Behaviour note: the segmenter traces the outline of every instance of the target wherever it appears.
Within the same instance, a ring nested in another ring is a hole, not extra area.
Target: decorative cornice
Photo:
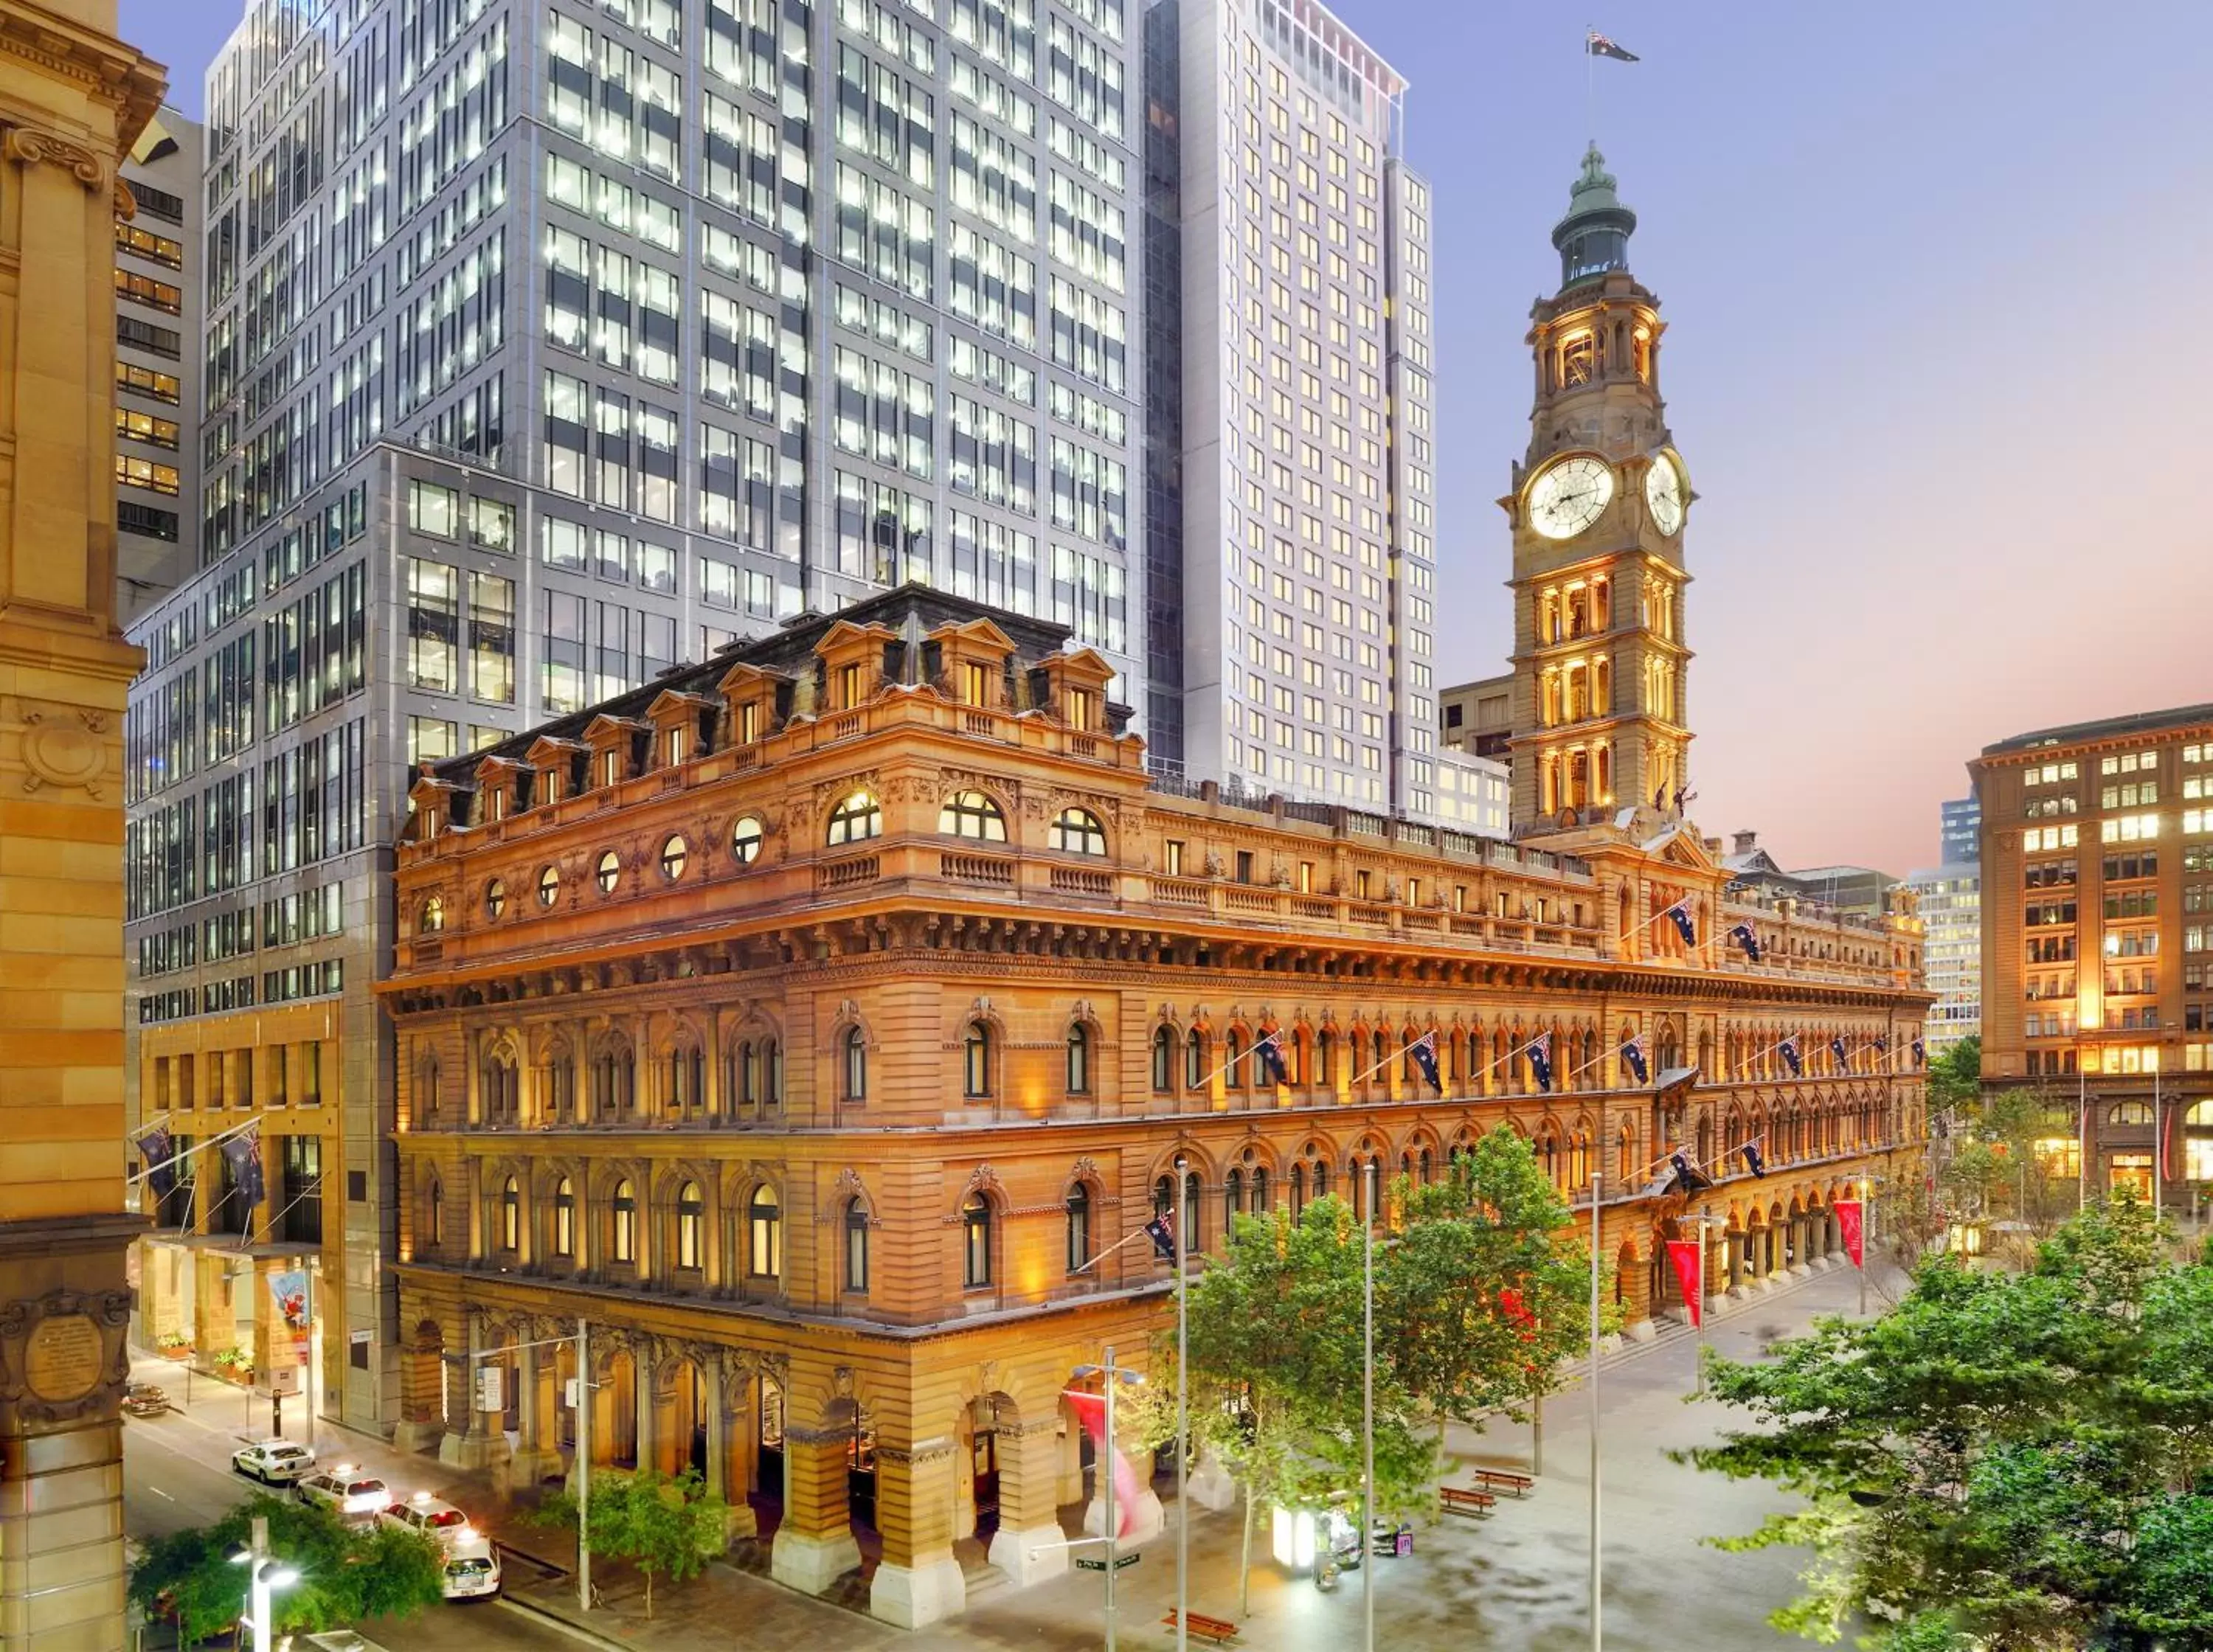
[[[111,177],[108,162],[83,143],[56,131],[21,125],[9,125],[0,136],[0,156],[21,165],[55,164],[66,169],[87,189],[106,190]]]

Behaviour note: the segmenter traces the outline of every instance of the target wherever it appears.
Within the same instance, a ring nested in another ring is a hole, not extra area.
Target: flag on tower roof
[[[1604,57],[1624,62],[1636,62],[1640,60],[1637,55],[1627,50],[1608,37],[1593,29],[1587,33],[1587,53],[1595,57]]]

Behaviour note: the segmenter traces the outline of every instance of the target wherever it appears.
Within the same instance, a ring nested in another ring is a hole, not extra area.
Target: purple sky
[[[1669,418],[1700,495],[1687,534],[1694,816],[1710,833],[1751,826],[1785,865],[1864,861],[1898,873],[1935,859],[1937,801],[1965,791],[1964,761],[1984,743],[2043,725],[2213,698],[2212,348],[2200,290],[2213,264],[2212,27],[2190,0],[2091,8],[2074,0],[1869,0],[1850,6],[1611,3],[1592,19],[1643,61],[1599,64],[1596,134],[1641,221],[1631,261],[1666,305]],[[1548,239],[1587,135],[1580,10],[1503,0],[1340,0],[1344,18],[1409,76],[1408,153],[1436,192],[1442,671],[1448,681],[1498,670],[1509,642],[1508,539],[1494,500],[1526,440],[1529,372],[1521,341],[1530,300],[1558,282]],[[199,72],[239,14],[223,0],[121,0],[124,33],[171,68],[185,107],[198,109]]]

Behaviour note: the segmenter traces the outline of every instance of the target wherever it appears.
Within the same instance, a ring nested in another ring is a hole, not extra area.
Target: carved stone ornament
[[[81,789],[95,801],[104,796],[100,781],[107,764],[103,735],[109,722],[105,714],[82,709],[26,708],[21,715],[25,728],[21,748],[27,770],[22,783],[24,791],[34,794],[45,787]]]
[[[25,165],[52,164],[63,168],[88,189],[107,190],[110,176],[106,162],[88,148],[60,134],[30,127],[15,126],[5,130],[4,153],[6,159]]]
[[[58,1289],[35,1299],[18,1299],[0,1308],[0,1429],[10,1433],[71,1421],[112,1408],[130,1372],[125,1339],[134,1294],[126,1289],[89,1294]]]
[[[834,1368],[832,1373],[832,1393],[834,1399],[851,1399],[854,1393],[855,1373],[850,1366],[840,1365]]]

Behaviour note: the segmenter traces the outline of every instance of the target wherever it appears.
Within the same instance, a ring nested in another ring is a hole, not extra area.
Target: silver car
[[[234,1453],[231,1460],[233,1469],[266,1485],[295,1484],[314,1469],[317,1459],[309,1447],[281,1438],[271,1438],[252,1443]]]

